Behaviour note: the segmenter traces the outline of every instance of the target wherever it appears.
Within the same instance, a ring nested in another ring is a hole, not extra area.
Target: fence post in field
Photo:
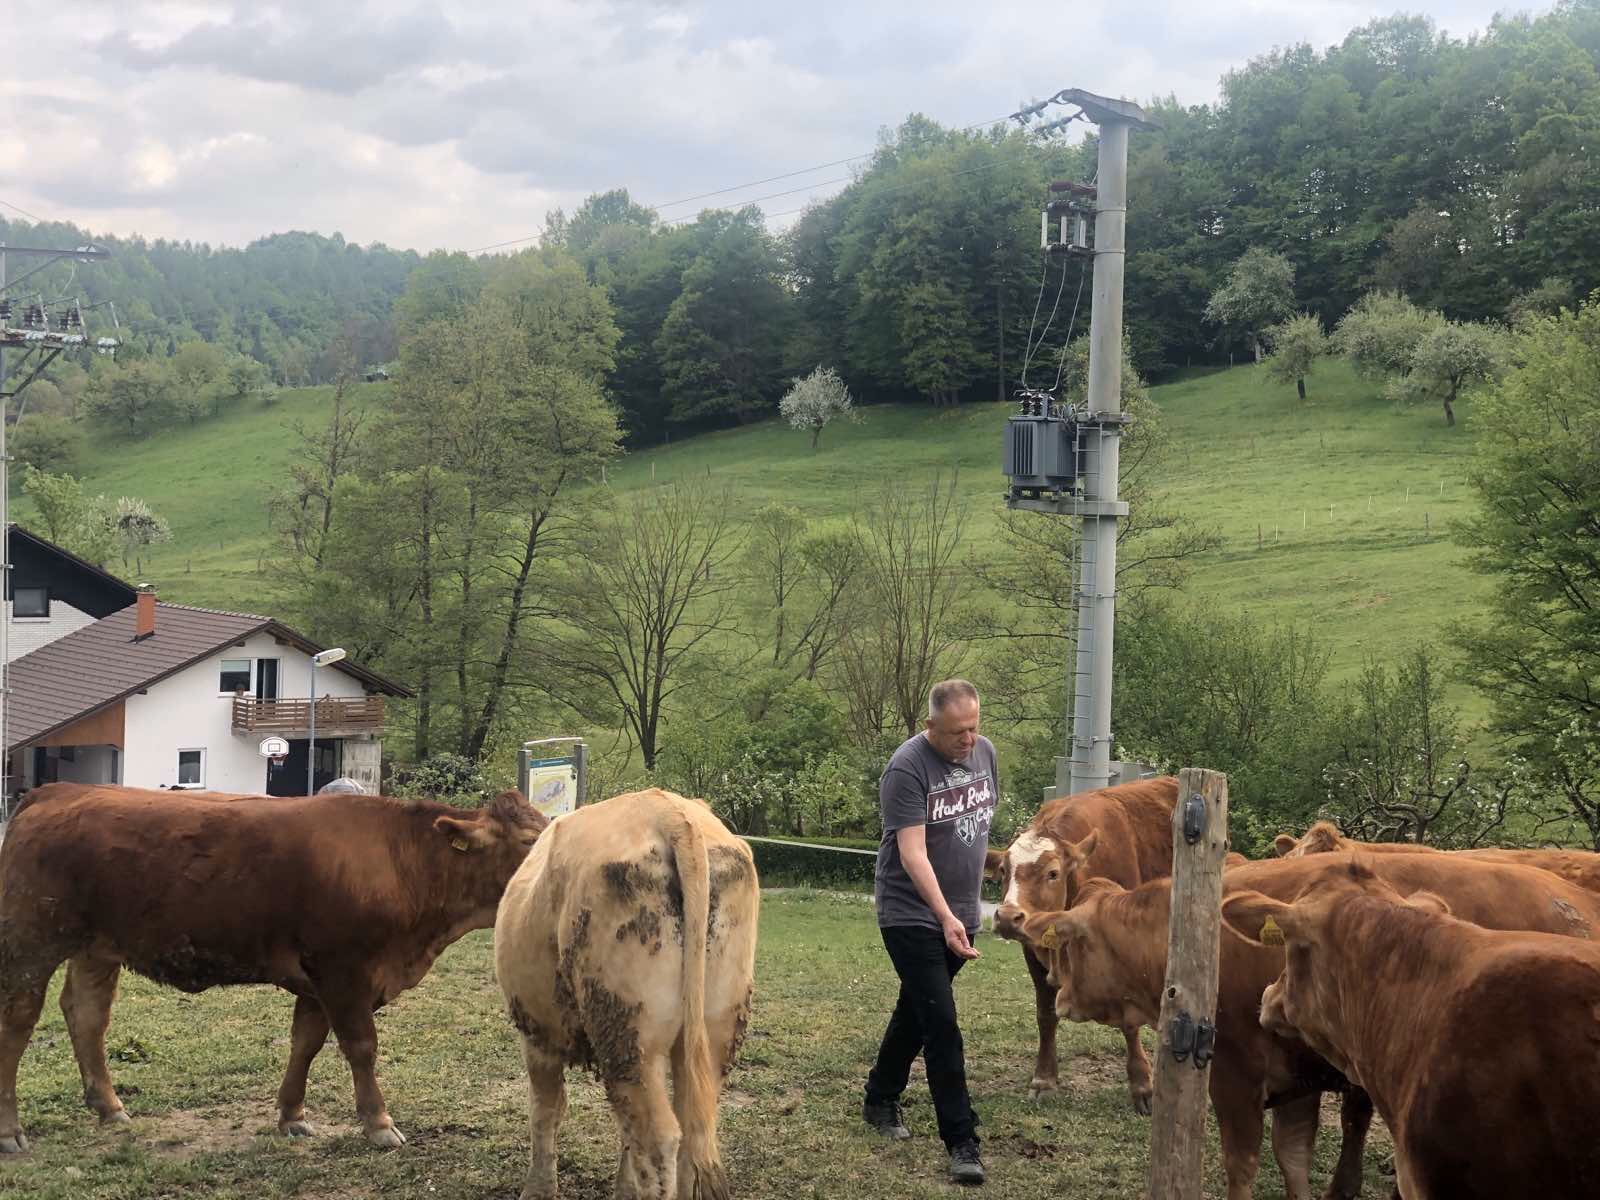
[[[1209,1065],[1215,1045],[1214,1025],[1217,999],[1222,873],[1228,848],[1227,779],[1224,773],[1187,767],[1179,772],[1179,800],[1173,815],[1173,877],[1167,967],[1159,1021],[1150,1149],[1150,1200],[1201,1200]]]

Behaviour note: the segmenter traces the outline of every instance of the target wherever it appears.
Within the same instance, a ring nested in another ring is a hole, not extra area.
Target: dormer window
[[[48,618],[50,614],[49,588],[40,586],[30,587],[19,587],[13,589],[13,618]]]

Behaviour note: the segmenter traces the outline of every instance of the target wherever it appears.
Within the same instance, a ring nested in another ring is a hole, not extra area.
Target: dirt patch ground
[[[312,1121],[319,1137],[301,1142],[281,1137],[270,1119],[264,1119],[259,1106],[240,1104],[190,1110],[176,1110],[158,1115],[137,1118],[129,1130],[151,1153],[182,1160],[206,1153],[244,1150],[259,1145],[266,1139],[278,1140],[282,1144],[309,1144],[341,1136],[362,1136],[359,1125],[323,1120]]]

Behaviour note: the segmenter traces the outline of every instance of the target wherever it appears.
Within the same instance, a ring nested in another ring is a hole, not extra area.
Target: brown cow
[[[988,870],[1001,880],[1002,899],[993,919],[996,934],[1023,943],[1024,956],[1035,990],[1038,1051],[1029,1093],[1034,1097],[1058,1088],[1056,992],[1060,982],[1058,957],[1029,945],[1023,934],[1024,923],[1035,913],[1068,910],[1076,903],[1079,889],[1088,879],[1107,878],[1129,889],[1151,879],[1170,875],[1172,862],[1172,812],[1178,796],[1177,777],[1162,777],[1063,797],[1047,802],[1004,852],[990,851]],[[1139,1024],[1122,1027],[1127,1047],[1127,1072],[1134,1108],[1144,1115],[1150,1112],[1152,1081],[1150,1064],[1139,1039]]]
[[[0,848],[0,1153],[27,1150],[15,1103],[17,1071],[55,969],[69,962],[61,1004],[83,1081],[86,1104],[108,1123],[129,1119],[110,1082],[104,1037],[121,966],[190,993],[225,984],[271,983],[296,995],[289,1062],[278,1096],[280,1131],[291,1136],[309,1135],[303,1104],[308,1069],[332,1027],[353,1074],[358,1110],[368,1140],[389,1148],[406,1140],[390,1118],[375,1076],[376,1035],[372,1011],[421,980],[439,953],[467,931],[491,925],[504,887],[548,821],[512,791],[477,812],[374,796],[240,797],[61,783],[29,792]]]
[[[1263,995],[1261,1022],[1276,1032],[1304,1037],[1368,1091],[1394,1136],[1398,1192],[1408,1200],[1468,1200],[1510,1197],[1592,1197],[1600,1193],[1600,1145],[1593,1132],[1600,1115],[1600,1076],[1590,1069],[1600,1048],[1600,946],[1543,933],[1493,931],[1444,914],[1436,898],[1414,895],[1409,902],[1354,862],[1290,905],[1256,893],[1235,894],[1224,905],[1225,921],[1244,937],[1286,942],[1286,971]]]
[[[1229,1200],[1247,1200],[1258,1168],[1265,1108],[1274,1107],[1273,1148],[1291,1200],[1306,1200],[1320,1091],[1344,1087],[1344,1081],[1308,1046],[1264,1032],[1257,1019],[1261,994],[1282,969],[1282,953],[1241,941],[1225,930],[1222,938],[1216,1029],[1219,1051],[1211,1067],[1210,1090],[1222,1142]],[[1158,1021],[1166,966],[1171,880],[1157,880],[1127,892],[1104,880],[1089,884],[1073,911],[1030,918],[1027,931],[1035,940],[1055,935],[1072,963],[1056,1002],[1059,1013],[1071,1020],[1100,1022],[1117,1028]],[[1445,854],[1394,854],[1371,859],[1370,867],[1405,895],[1422,889],[1444,897],[1461,916],[1491,927],[1533,929],[1585,938],[1600,928],[1600,898],[1535,868],[1475,861]],[[1289,902],[1348,865],[1349,856],[1329,854],[1249,863],[1225,871],[1224,892],[1255,891]],[[1342,1152],[1327,1197],[1349,1197],[1359,1194],[1362,1147],[1371,1110],[1364,1094],[1347,1095]]]
[[[496,972],[522,1042],[529,1079],[531,1151],[523,1200],[547,1200],[556,1196],[556,1135],[565,1110],[564,1068],[576,1064],[590,1065],[604,1085],[622,1134],[615,1194],[639,1200],[726,1200],[728,1185],[717,1142],[717,1098],[749,1020],[760,891],[749,847],[727,831],[704,804],[658,789],[621,795],[556,819],[507,888],[495,927]]]
[[[1600,893],[1600,855],[1590,851],[1567,849],[1515,849],[1489,847],[1447,852],[1471,859],[1536,867],[1551,872],[1588,891]],[[1299,840],[1288,834],[1280,834],[1274,844],[1281,857],[1295,857],[1336,851],[1368,854],[1400,852],[1421,853],[1448,853],[1437,849],[1410,843],[1362,843],[1346,837],[1331,822],[1321,821],[1312,825]]]

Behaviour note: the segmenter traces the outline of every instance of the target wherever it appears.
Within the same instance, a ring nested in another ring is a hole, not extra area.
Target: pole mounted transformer
[[[1115,616],[1117,523],[1129,510],[1118,497],[1120,438],[1129,418],[1121,409],[1122,330],[1128,136],[1131,131],[1156,129],[1138,105],[1071,88],[1016,115],[1024,124],[1051,102],[1070,105],[1099,127],[1097,184],[1055,183],[1041,215],[1041,250],[1048,255],[1088,255],[1093,263],[1089,375],[1086,403],[1078,410],[1053,393],[1024,390],[1018,394],[1020,411],[1008,420],[1002,465],[1009,479],[1006,507],[1079,519],[1080,526],[1074,565],[1076,629],[1070,728],[1063,757],[1057,759],[1055,794],[1068,795],[1117,782],[1122,765],[1112,763],[1111,698]],[[1090,217],[1093,222],[1092,245],[1087,235]]]

